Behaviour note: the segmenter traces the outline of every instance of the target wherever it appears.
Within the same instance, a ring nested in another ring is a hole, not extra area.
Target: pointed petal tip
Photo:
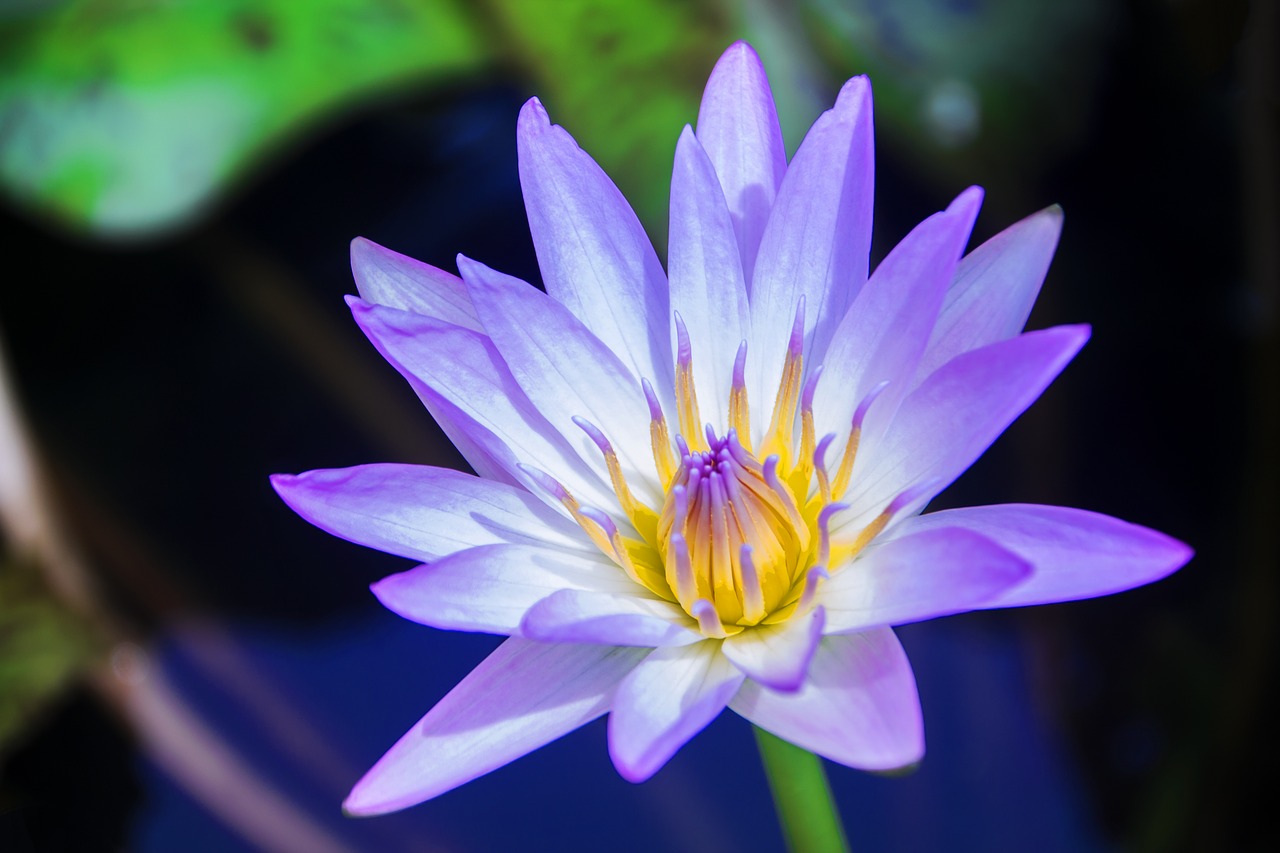
[[[949,214],[961,211],[967,211],[973,208],[980,208],[985,197],[985,191],[983,187],[974,184],[963,191],[950,203],[946,209]]]
[[[869,100],[872,93],[870,78],[864,74],[849,78],[843,85],[837,97],[836,103],[837,108],[843,100]]]
[[[744,40],[738,40],[731,44],[721,55],[717,61],[710,76],[713,78],[722,74],[741,74],[764,77],[765,73],[764,65],[757,52],[751,44]]]
[[[521,108],[518,119],[518,129],[526,131],[533,131],[550,126],[550,122],[548,112],[538,97],[534,96],[528,99]]]

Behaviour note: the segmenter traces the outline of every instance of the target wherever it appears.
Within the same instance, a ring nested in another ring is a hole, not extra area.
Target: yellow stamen
[[[702,426],[692,368],[692,352],[687,330],[680,315],[676,311],[675,318],[677,334],[677,360],[675,386],[678,419],[682,434],[692,450],[705,450],[706,446],[701,434]]]
[[[741,343],[736,355],[729,404],[729,424],[743,447],[748,453],[752,452],[748,397],[745,382],[745,361],[747,344],[745,340]]]

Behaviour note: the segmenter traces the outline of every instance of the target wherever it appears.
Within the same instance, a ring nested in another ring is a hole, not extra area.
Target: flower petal
[[[946,211],[931,216],[910,232],[879,265],[841,320],[823,361],[823,372],[817,386],[814,409],[818,436],[833,433],[843,439],[848,433],[855,408],[881,381],[889,383],[872,408],[862,434],[867,437],[881,429],[910,388],[910,381],[931,334],[946,291],[982,203],[982,190],[974,186],[960,195]]]
[[[672,309],[681,315],[693,343],[693,374],[703,421],[716,425],[726,424],[734,363],[739,344],[748,337],[750,319],[737,242],[715,171],[692,131],[686,126],[677,145],[671,188],[669,265]]]
[[[748,629],[725,640],[723,644],[724,655],[740,670],[752,680],[781,691],[794,691],[801,685],[824,632],[825,618],[824,608],[819,606],[807,614],[796,616],[775,625],[763,625]]]
[[[374,815],[394,811],[425,801],[493,770],[560,737],[605,713],[613,687],[642,659],[645,650],[586,645],[541,644],[514,638],[506,640],[404,735],[355,786],[343,806],[352,815]]]
[[[986,537],[964,529],[941,526],[882,542],[877,540],[820,587],[820,598],[828,613],[826,633],[838,634],[923,620],[984,607],[1021,584],[1033,573],[1030,564]]]
[[[960,475],[1034,401],[1087,341],[1088,326],[1063,326],[1024,334],[962,355],[945,364],[904,400],[889,430],[881,441],[859,451],[852,478],[857,488],[849,509],[832,528],[833,540],[855,535],[907,488],[929,482],[930,486],[899,511],[902,518],[917,510]]]
[[[873,178],[873,141],[870,84],[864,76],[847,81],[834,106],[814,123],[787,170],[763,233],[750,293],[753,332],[747,373],[755,378],[751,398],[766,420],[779,383],[791,326],[801,296],[805,298],[806,353],[814,364],[821,362],[831,334],[867,278],[872,222]]]
[[[746,281],[750,282],[764,228],[787,166],[785,149],[777,112],[764,68],[754,50],[746,42],[739,41],[729,47],[714,67],[704,91],[697,120],[697,137],[713,165],[730,214]]]
[[[327,532],[358,544],[425,562],[471,547],[493,544],[521,544],[555,546],[590,553],[594,548],[578,527],[523,489],[447,469],[416,465],[372,464],[343,469],[315,470],[296,475],[275,474],[270,481],[281,498],[303,518]]]
[[[914,677],[904,651],[889,627],[855,634],[825,637],[812,661],[807,678],[798,692],[778,693],[748,680],[730,703],[730,708],[756,725],[796,745],[847,766],[876,771],[898,769],[918,762],[924,754],[923,722]]]
[[[533,405],[576,451],[582,459],[594,459],[600,471],[605,468],[599,449],[572,418],[582,416],[602,430],[617,452],[628,481],[636,496],[651,505],[660,505],[662,497],[650,451],[649,412],[641,386],[629,369],[568,310],[531,285],[460,256],[459,268],[472,293],[480,317],[512,375]],[[614,507],[618,500],[612,497],[598,509]]]
[[[1073,600],[1115,593],[1158,580],[1184,565],[1194,553],[1188,546],[1156,531],[1101,514],[1075,509],[1050,506],[1009,504],[947,510],[907,519],[885,537],[913,536],[942,527],[971,530],[994,541],[1033,565],[1035,571],[1026,582],[1008,589],[982,606],[987,607],[1011,607]]]
[[[441,629],[509,634],[516,633],[527,610],[556,591],[568,588],[610,593],[641,594],[642,588],[626,577],[622,570],[602,557],[573,554],[542,548],[512,545],[486,545],[458,552],[436,562],[386,577],[370,587],[384,606],[407,619]]]
[[[584,502],[605,505],[615,500],[612,490],[583,458],[559,435],[521,390],[494,344],[487,336],[425,316],[367,303],[352,297],[349,301],[355,319],[380,353],[408,380],[433,413],[447,405],[473,448],[478,447],[515,482],[528,483],[527,477],[516,465],[521,462],[535,464],[552,474]],[[468,444],[456,442],[475,468],[474,451],[468,452]]]
[[[598,643],[617,645],[654,647],[690,644],[702,640],[703,636],[691,628],[693,621],[674,603],[639,594],[612,594],[563,589],[537,602],[525,615],[520,626],[520,635],[530,639],[547,642]]]
[[[1054,254],[1062,227],[1062,210],[1055,205],[1026,218],[988,240],[960,261],[917,375],[917,383],[958,354],[1018,335],[1025,324]]]
[[[666,275],[646,233],[618,188],[562,127],[551,125],[543,105],[535,98],[527,102],[520,113],[517,132],[519,170],[530,229],[547,293],[563,305],[641,378],[647,378],[661,390],[670,390],[673,374],[668,337],[669,311]]]
[[[480,325],[464,283],[460,278],[437,268],[387,249],[368,239],[360,237],[352,240],[350,252],[352,272],[360,295],[367,302],[427,315],[464,328],[480,331]]]
[[[610,754],[619,773],[629,781],[640,782],[649,778],[668,761],[683,744],[718,716],[743,682],[744,676],[721,655],[719,641],[705,641],[696,645],[656,649],[620,683],[614,698],[608,726]]]

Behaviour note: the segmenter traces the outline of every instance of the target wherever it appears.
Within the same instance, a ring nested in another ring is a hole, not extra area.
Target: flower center
[[[633,497],[616,453],[603,431],[579,417],[575,420],[602,452],[619,506],[639,538],[622,532],[611,514],[579,503],[562,485],[536,469],[524,468],[540,486],[561,502],[591,539],[633,579],[658,596],[681,605],[708,637],[728,637],[754,625],[778,623],[812,606],[814,591],[831,566],[847,560],[880,532],[909,496],[899,496],[851,542],[833,547],[827,530],[830,517],[846,507],[837,502],[848,488],[865,413],[883,384],[858,405],[838,467],[830,474],[824,461],[835,434],[816,441],[812,405],[820,366],[803,382],[802,340],[804,303],[800,300],[771,417],[759,451],[753,451],[744,371],[746,343],[741,344],[734,365],[726,434],[719,438],[712,426],[701,424],[692,368],[692,348],[682,319],[676,314],[677,354],[675,385],[679,432],[673,439],[661,404],[648,381],[641,381],[651,414],[650,433],[654,465],[664,491],[658,511]]]
[[[734,430],[721,439],[707,428],[707,450],[691,451],[680,441],[681,458],[662,507],[657,534],[667,584],[685,610],[691,614],[698,599],[710,600],[722,624],[755,625],[780,606],[794,583],[802,556],[807,552],[811,536],[791,489],[778,478],[775,457],[764,466],[742,447]]]

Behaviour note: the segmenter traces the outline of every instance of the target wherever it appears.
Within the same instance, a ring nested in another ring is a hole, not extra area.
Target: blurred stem
[[[757,727],[754,731],[788,849],[794,853],[848,853],[849,846],[834,803],[821,758]]]

